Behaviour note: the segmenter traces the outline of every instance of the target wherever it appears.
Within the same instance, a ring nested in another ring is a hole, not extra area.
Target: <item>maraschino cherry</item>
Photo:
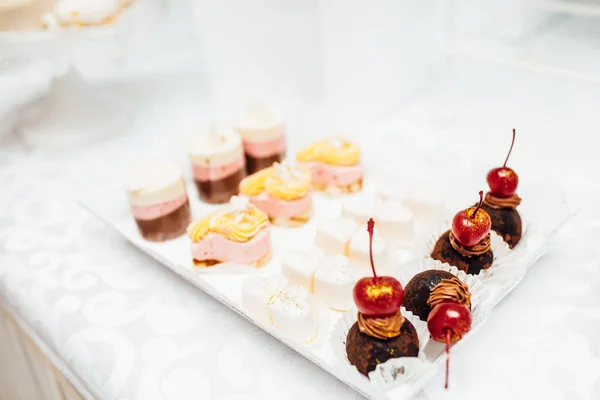
[[[353,293],[353,297],[359,312],[368,317],[386,317],[391,316],[397,313],[404,299],[404,291],[399,281],[393,277],[389,276],[377,276],[373,260],[372,247],[374,223],[373,219],[369,219],[367,226],[370,240],[370,259],[373,275],[373,277],[364,277],[359,280],[354,287]]]
[[[448,389],[449,367],[449,358],[450,344],[459,341],[470,330],[472,322],[471,314],[467,305],[449,301],[443,302],[435,306],[430,313],[426,323],[433,340],[446,344],[446,354],[447,356],[446,363],[445,388]]]
[[[513,129],[513,133],[512,142],[508,154],[502,167],[492,169],[487,176],[487,181],[492,195],[501,198],[507,198],[512,196],[515,194],[518,184],[519,179],[517,174],[513,169],[506,167],[506,165],[512,151],[515,139],[516,133],[515,129]]]
[[[468,208],[457,213],[454,217],[452,223],[452,232],[457,241],[464,246],[470,247],[474,246],[478,243],[489,233],[491,226],[491,219],[488,213],[484,210],[481,207],[483,200],[483,191],[479,191],[480,200],[477,206]]]

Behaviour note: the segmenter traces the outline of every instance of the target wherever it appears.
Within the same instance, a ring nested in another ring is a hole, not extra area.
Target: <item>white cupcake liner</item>
[[[382,392],[399,385],[420,387],[414,383],[422,379],[428,379],[429,373],[434,367],[425,357],[424,350],[430,338],[426,323],[402,307],[401,310],[402,316],[413,324],[419,339],[419,357],[402,357],[389,360],[377,366],[375,370],[369,373],[369,379],[362,374],[348,360],[346,350],[346,337],[351,327],[357,320],[357,313],[355,309],[347,312],[342,316],[334,327],[330,340],[335,356],[335,368],[343,374],[345,378],[352,382],[362,391],[370,396],[377,398],[382,397]]]
[[[484,280],[488,279],[497,274],[508,272],[512,273],[515,271],[502,271],[506,269],[511,269],[510,264],[506,260],[511,252],[506,242],[494,231],[490,230],[491,246],[494,256],[493,264],[490,268],[483,270],[477,275],[480,279]],[[417,259],[431,259],[431,253],[441,235],[450,229],[451,225],[451,220],[447,220],[430,226],[423,232],[414,249],[414,257]]]
[[[404,287],[418,273],[428,270],[441,270],[449,272],[457,277],[462,282],[467,285],[471,294],[471,312],[474,326],[481,323],[489,313],[491,309],[490,294],[488,288],[479,276],[467,274],[463,271],[458,270],[457,268],[446,263],[441,263],[440,261],[429,258],[427,259],[416,259],[399,265],[393,275],[402,282]]]

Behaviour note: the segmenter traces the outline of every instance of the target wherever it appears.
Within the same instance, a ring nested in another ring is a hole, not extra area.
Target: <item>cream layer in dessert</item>
[[[260,266],[268,261],[270,254],[270,238],[269,221],[267,215],[251,204],[244,198],[233,196],[229,204],[207,215],[203,218],[193,223],[188,227],[187,231],[191,241],[191,252],[194,260],[197,264],[208,266],[223,262],[233,262]]]
[[[276,163],[271,167],[260,171],[244,179],[240,184],[240,194],[248,197],[250,202],[266,213],[274,224],[290,226],[296,226],[307,222],[311,215],[312,211],[311,176],[307,169],[295,166],[291,166],[284,162],[283,164]]]
[[[141,234],[147,239],[155,241],[161,241],[180,236],[184,233],[191,219],[188,199],[184,180],[179,169],[171,164],[160,161],[146,161],[136,164],[126,175],[125,187],[133,215]]]
[[[235,132],[228,130],[220,130],[213,124],[207,133],[193,138],[188,147],[188,151],[195,183],[200,197],[203,201],[213,204],[226,203],[232,196],[237,194],[240,181],[245,177],[245,157],[240,136]]]
[[[320,190],[332,195],[336,195],[344,193],[352,193],[360,191],[364,174],[362,166],[360,164],[360,151],[357,145],[343,139],[334,137],[318,142],[299,151],[296,156],[296,161],[301,164],[306,166],[311,170],[314,189]]]
[[[272,321],[277,330],[281,332],[287,339],[306,344],[312,342],[316,337],[318,333],[318,322],[311,295],[307,288],[300,285],[292,285],[277,293],[269,302],[269,308]]]
[[[242,285],[242,296],[241,294],[242,307],[248,314],[262,323],[268,325],[272,324],[271,315],[269,308],[269,303],[275,296],[279,292],[288,287],[288,281],[284,276],[277,274],[273,274],[265,276],[252,275],[245,279]]]
[[[282,116],[276,112],[266,107],[264,104],[256,102],[249,105],[245,111],[238,117],[234,125],[235,129],[239,132],[242,137],[246,157],[248,174],[251,174],[271,166],[275,162],[280,162],[285,158],[286,144],[284,130],[284,121]]]

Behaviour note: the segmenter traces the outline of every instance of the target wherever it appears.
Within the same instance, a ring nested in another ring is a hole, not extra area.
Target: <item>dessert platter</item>
[[[505,164],[487,174],[488,194],[481,191],[477,202],[471,192],[458,194],[463,208],[447,213],[456,206],[406,194],[409,182],[384,180],[367,174],[361,162],[361,150],[357,144],[337,134],[295,151],[286,148],[284,119],[266,107],[254,105],[230,127],[222,130],[213,125],[186,143],[187,168],[158,159],[133,162],[125,172],[117,171],[98,187],[81,194],[82,205],[146,253],[352,387],[371,398],[407,399],[420,392],[440,368],[446,368],[445,386],[451,390],[450,353],[459,350],[484,322],[496,304],[520,282],[530,266],[547,250],[558,230],[574,214],[560,195],[537,185],[522,189],[524,204],[516,193],[520,177]]]

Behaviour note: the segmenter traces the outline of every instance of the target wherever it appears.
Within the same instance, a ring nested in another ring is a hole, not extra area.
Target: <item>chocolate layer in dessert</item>
[[[255,173],[261,170],[272,166],[274,162],[282,162],[285,158],[286,153],[282,152],[268,157],[260,158],[252,156],[246,153],[246,168],[248,175]]]
[[[481,206],[490,216],[492,223],[492,229],[500,235],[509,246],[512,249],[520,241],[522,234],[522,223],[520,215],[516,209],[507,209],[509,208],[496,209],[489,207],[484,204]]]
[[[206,181],[201,181],[195,180],[195,184],[202,201],[212,204],[221,204],[229,202],[230,198],[239,193],[239,183],[245,176],[245,170],[242,168],[236,172],[220,180]]]
[[[161,242],[176,238],[186,233],[186,230],[191,221],[191,215],[189,201],[186,201],[183,205],[174,211],[164,216],[151,220],[136,220],[137,225],[141,234],[145,239],[156,242]]]
[[[493,253],[491,249],[481,255],[468,257],[462,255],[452,247],[449,237],[450,230],[448,230],[439,238],[431,254],[432,258],[451,265],[469,274],[476,275],[480,273],[483,270],[491,267],[493,260]]]
[[[416,331],[413,325],[405,319],[400,330],[400,335],[390,339],[377,339],[361,332],[358,326],[358,322],[354,323],[348,333],[346,340],[346,350],[348,359],[351,364],[357,367],[359,372],[365,375],[374,370],[378,364],[386,362],[388,359],[402,357],[417,357],[419,352],[419,339]]]

